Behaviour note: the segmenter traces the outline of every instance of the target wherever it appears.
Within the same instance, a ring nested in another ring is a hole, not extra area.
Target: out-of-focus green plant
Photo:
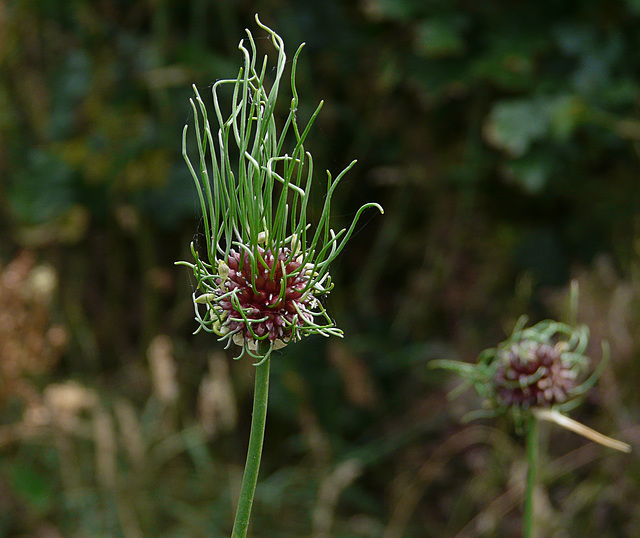
[[[589,333],[587,326],[572,327],[564,323],[548,320],[525,329],[526,318],[521,318],[511,336],[494,348],[488,349],[481,353],[476,364],[445,360],[432,361],[431,367],[454,370],[465,381],[453,395],[472,385],[482,398],[487,409],[467,415],[467,419],[508,413],[512,415],[518,430],[526,435],[526,449],[529,467],[524,505],[523,536],[530,538],[534,531],[533,501],[538,469],[538,420],[550,421],[608,447],[625,452],[631,452],[631,447],[627,444],[607,437],[566,416],[565,412],[579,404],[598,379],[608,361],[608,346],[603,341],[603,357],[595,371],[588,378],[589,360],[585,354],[587,349]]]

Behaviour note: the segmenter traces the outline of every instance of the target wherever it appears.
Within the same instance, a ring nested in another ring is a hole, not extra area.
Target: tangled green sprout
[[[216,334],[229,347],[233,342],[242,348],[241,357],[244,353],[263,361],[273,350],[312,334],[342,336],[341,331],[327,313],[321,301],[333,288],[328,267],[344,248],[363,212],[371,206],[383,211],[377,203],[367,203],[358,210],[349,227],[335,232],[330,225],[331,201],[337,186],[356,161],[351,162],[335,179],[328,171],[327,189],[321,214],[314,228],[306,219],[314,172],[312,155],[304,148],[305,140],[322,107],[321,101],[304,128],[298,125],[297,111],[296,66],[304,43],[298,48],[291,63],[291,98],[288,115],[279,129],[276,104],[287,61],[282,39],[256,17],[257,25],[268,33],[277,52],[276,66],[270,70],[267,55],[259,65],[254,38],[248,29],[248,46],[242,40],[239,46],[245,62],[235,79],[218,80],[211,88],[217,129],[212,129],[205,103],[194,85],[195,98],[191,99],[198,155],[197,164],[192,163],[187,146],[188,125],[183,130],[183,154],[196,185],[203,216],[207,256],[201,256],[191,244],[194,263],[178,262],[193,269],[197,286],[193,298],[199,328]],[[225,88],[231,88],[230,104],[224,108],[222,96]]]

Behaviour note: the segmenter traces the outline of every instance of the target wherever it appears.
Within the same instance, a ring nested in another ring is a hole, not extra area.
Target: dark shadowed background
[[[327,307],[345,333],[344,340],[311,338],[286,349],[274,359],[264,459],[251,528],[255,537],[458,537],[519,535],[525,465],[522,441],[503,419],[462,424],[461,417],[481,404],[471,392],[449,403],[446,393],[457,384],[449,374],[427,368],[435,357],[474,361],[479,352],[500,342],[524,313],[534,321],[560,316],[571,279],[581,286],[579,321],[591,326],[593,362],[599,361],[602,338],[612,345],[612,363],[575,418],[612,436],[640,445],[640,333],[640,0],[506,1],[373,0],[343,1],[11,0],[0,5],[0,536],[198,537],[229,534],[251,423],[252,366],[249,360],[233,362],[210,335],[193,335],[192,278],[173,261],[190,258],[189,244],[202,238],[197,196],[181,154],[181,130],[190,117],[191,83],[204,94],[215,79],[235,76],[242,61],[237,45],[247,27],[269,48],[253,19],[255,13],[283,37],[290,55],[306,41],[298,67],[299,115],[308,117],[322,98],[326,104],[305,146],[313,155],[322,188],[325,168],[337,173],[355,157],[359,161],[336,193],[335,228],[347,225],[362,202],[377,201],[387,209],[384,217],[371,212],[331,271],[336,284]],[[557,428],[545,427],[539,507],[545,537],[640,536],[640,464],[637,455],[618,454]]]

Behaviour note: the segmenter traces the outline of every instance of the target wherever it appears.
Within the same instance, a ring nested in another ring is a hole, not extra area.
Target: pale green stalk
[[[524,503],[523,534],[523,538],[533,538],[535,525],[534,518],[535,518],[534,501],[538,470],[538,460],[539,456],[538,439],[538,423],[536,417],[530,413],[526,427],[527,427],[525,444],[528,465],[527,474]]]
[[[247,533],[259,471],[263,444],[267,410],[270,366],[270,358],[268,358],[256,367],[254,396],[252,422],[247,457],[239,499],[231,538],[244,538]]]

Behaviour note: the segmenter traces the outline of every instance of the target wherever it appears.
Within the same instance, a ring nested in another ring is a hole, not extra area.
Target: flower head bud
[[[220,278],[220,282],[223,283],[226,281],[229,276],[230,271],[229,267],[223,260],[219,260],[218,263],[218,271]]]
[[[263,244],[267,242],[268,236],[268,231],[263,231],[258,234],[257,243],[259,244]]]

